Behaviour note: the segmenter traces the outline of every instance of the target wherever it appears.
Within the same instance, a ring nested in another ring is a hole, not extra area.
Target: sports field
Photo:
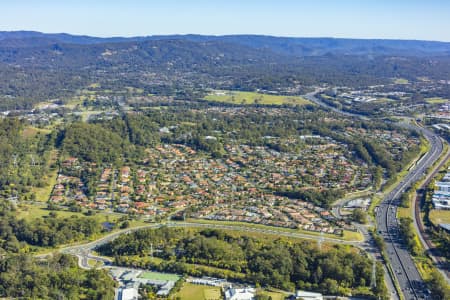
[[[430,217],[431,222],[437,226],[437,225],[442,224],[450,224],[450,211],[446,210],[438,210],[434,209],[430,211],[429,219]]]
[[[424,100],[428,103],[433,104],[444,104],[450,101],[447,99],[446,99],[439,97],[433,97],[431,98],[427,98]]]
[[[395,84],[407,84],[410,82],[406,79],[402,78],[395,78],[394,81]]]
[[[243,105],[257,104],[272,105],[280,105],[284,104],[299,105],[311,104],[312,103],[303,98],[299,96],[272,95],[253,92],[231,91],[214,91],[208,95],[204,98],[205,100],[219,102],[236,104]]]
[[[182,300],[189,300],[193,299],[200,300],[218,300],[222,299],[221,293],[219,287],[214,287],[201,285],[197,285],[189,283],[185,283],[179,292],[175,296],[177,299],[178,297]]]
[[[180,278],[181,277],[175,274],[162,273],[156,272],[144,272],[139,275],[140,278],[152,280],[171,281],[178,281]]]

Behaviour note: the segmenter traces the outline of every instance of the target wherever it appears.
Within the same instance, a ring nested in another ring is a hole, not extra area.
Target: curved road
[[[415,299],[427,299],[426,292],[426,287],[411,257],[406,248],[399,231],[399,224],[397,219],[396,210],[399,204],[399,199],[402,193],[415,182],[425,175],[426,171],[434,162],[438,160],[443,151],[443,144],[441,139],[431,131],[421,127],[405,124],[404,126],[421,132],[430,144],[431,148],[417,164],[391,192],[387,194],[378,208],[376,214],[377,228],[385,241],[387,254],[395,276],[400,286],[403,295],[406,300]],[[307,99],[317,104],[325,107],[333,111],[349,116],[361,118],[365,118],[364,116],[341,111],[324,103],[317,98],[315,96],[319,90],[303,96]]]
[[[87,261],[90,259],[99,261],[108,265],[112,262],[107,258],[96,256],[91,253],[95,248],[112,241],[121,235],[126,234],[143,229],[156,229],[164,226],[171,227],[197,227],[214,228],[227,230],[231,230],[261,233],[294,238],[308,239],[317,240],[321,239],[324,241],[341,244],[350,245],[361,248],[365,245],[360,241],[347,241],[335,238],[316,236],[273,229],[267,229],[251,227],[230,225],[211,224],[182,222],[170,222],[168,223],[154,224],[131,228],[126,229],[112,233],[98,240],[84,244],[66,247],[59,250],[60,252],[77,256],[79,260],[80,267],[87,269],[91,268]]]
[[[398,206],[400,194],[424,175],[427,168],[433,164],[439,157],[442,153],[443,147],[442,141],[433,133],[426,129],[410,125],[405,125],[421,132],[430,143],[431,149],[405,177],[402,182],[395,187],[384,199],[378,208],[376,218],[378,229],[386,242],[387,253],[396,277],[400,285],[403,295],[406,300],[415,299],[425,299],[425,286],[415,265],[406,249],[399,235],[399,226],[396,216],[396,207]],[[107,264],[111,262],[107,259],[90,254],[92,250],[99,246],[109,242],[121,235],[145,228],[158,228],[162,226],[177,227],[183,226],[190,227],[203,227],[245,231],[279,235],[297,238],[320,239],[337,243],[348,244],[360,247],[362,243],[355,241],[351,242],[338,239],[287,232],[276,230],[255,228],[242,226],[220,225],[211,224],[189,223],[179,222],[181,223],[155,224],[122,230],[90,243],[64,248],[60,252],[76,255],[79,259],[80,265],[85,268],[89,268],[88,259],[93,259]],[[343,115],[367,119],[360,115],[340,111],[336,108],[327,105],[315,97],[317,91],[303,96],[309,100]]]

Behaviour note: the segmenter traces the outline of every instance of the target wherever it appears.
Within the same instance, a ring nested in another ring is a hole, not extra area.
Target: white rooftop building
[[[119,299],[122,300],[138,300],[139,296],[138,290],[134,288],[125,288],[121,290],[119,295],[120,295]]]
[[[449,182],[450,180],[450,173],[445,173],[447,174],[443,177],[442,181],[444,181]]]
[[[296,297],[297,299],[312,300],[323,300],[323,298],[322,294],[313,292],[302,291],[300,290],[296,292]]]
[[[238,289],[231,287],[229,287],[225,292],[225,300],[253,300],[255,297],[255,289],[253,288],[248,288]]]
[[[446,196],[434,195],[432,199],[433,205],[436,209],[450,210],[450,198]]]
[[[445,182],[439,181],[441,182],[436,182],[436,187],[437,187],[439,192],[450,193],[450,182]]]
[[[441,181],[436,183],[437,190],[434,193],[432,198],[433,206],[437,209],[441,209],[450,210],[450,182],[443,182]],[[447,173],[446,177],[449,174]]]

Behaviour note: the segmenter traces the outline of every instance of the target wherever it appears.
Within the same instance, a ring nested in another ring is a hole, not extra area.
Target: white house
[[[255,297],[255,289],[253,288],[249,288],[249,287],[241,289],[237,289],[232,287],[229,287],[225,292],[225,300],[253,300]]]

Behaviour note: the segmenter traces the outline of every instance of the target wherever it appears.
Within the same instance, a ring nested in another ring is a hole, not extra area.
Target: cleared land
[[[216,91],[204,97],[204,100],[227,103],[248,105],[253,104],[276,105],[288,104],[295,105],[300,105],[313,104],[302,97],[296,96],[288,96],[274,95],[264,94],[253,92],[229,91]]]
[[[179,292],[175,296],[176,300],[178,297],[182,300],[189,300],[193,299],[204,300],[218,300],[222,299],[219,287],[213,287],[201,285],[197,285],[189,283],[185,283]]]
[[[140,278],[152,280],[171,281],[176,281],[180,279],[180,276],[176,275],[177,274],[172,274],[156,272],[144,272],[139,275]]]
[[[34,137],[38,134],[47,134],[51,133],[51,131],[46,129],[36,128],[37,127],[27,126],[23,131],[22,135],[26,138],[30,138]]]
[[[96,115],[103,113],[103,111],[82,111],[80,112],[74,113],[81,116],[83,122],[86,122],[91,116]]]
[[[33,187],[32,190],[34,194],[35,192],[36,197],[36,201],[45,202],[49,199],[53,188],[56,183],[58,170],[56,168],[47,174],[45,174],[43,179],[47,182],[47,185],[42,187]],[[49,165],[58,163],[57,162],[58,157],[58,153],[55,149],[51,152],[51,156],[50,159],[48,163]]]

